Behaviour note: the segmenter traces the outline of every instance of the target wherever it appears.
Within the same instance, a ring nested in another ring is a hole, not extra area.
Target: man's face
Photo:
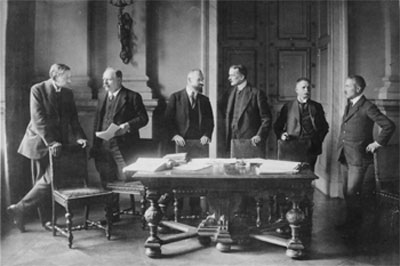
[[[230,68],[229,70],[229,74],[228,79],[231,85],[232,86],[236,86],[242,83],[244,83],[243,82],[245,78],[239,71],[239,70],[234,68]]]
[[[298,97],[304,100],[306,100],[310,99],[311,95],[311,89],[310,84],[306,81],[303,80],[299,82],[296,85],[295,91],[296,91]]]
[[[63,73],[55,77],[55,83],[57,87],[64,87],[71,83],[71,71],[68,70]]]
[[[121,85],[121,81],[120,79],[116,77],[115,72],[111,70],[106,70],[103,75],[103,86],[107,92],[111,92],[112,93],[119,89]]]
[[[347,78],[345,82],[344,93],[346,98],[348,99],[352,99],[356,97],[360,94],[361,91],[359,87],[358,87],[353,79]]]
[[[198,92],[202,92],[202,90],[204,83],[204,78],[202,74],[203,73],[198,72],[194,72],[190,74],[188,78],[188,85]]]

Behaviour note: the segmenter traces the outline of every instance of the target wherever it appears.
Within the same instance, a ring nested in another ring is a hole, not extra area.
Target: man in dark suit
[[[265,93],[261,90],[250,85],[247,80],[247,69],[242,65],[232,65],[229,70],[229,76],[228,78],[233,89],[230,94],[228,100],[226,114],[226,137],[228,150],[229,150],[231,139],[250,139],[253,146],[256,146],[260,145],[265,146],[266,141],[271,125],[272,120],[270,110]],[[266,150],[264,146],[262,150]]]
[[[297,95],[297,99],[287,103],[282,107],[280,114],[274,125],[274,130],[277,138],[285,142],[297,142],[302,144],[306,150],[306,158],[303,158],[304,161],[309,163],[311,169],[314,171],[315,164],[318,156],[322,151],[322,144],[325,137],[329,130],[329,126],[325,118],[325,114],[321,104],[310,99],[311,93],[310,81],[306,78],[299,78],[296,82],[296,86],[295,90]]]
[[[210,143],[214,125],[213,115],[211,105],[208,97],[202,94],[202,90],[204,79],[201,70],[196,69],[191,71],[190,71],[187,77],[187,83],[186,88],[174,93],[170,96],[166,112],[166,121],[172,141],[176,142],[176,145],[183,146],[185,145],[185,139],[199,139],[200,144],[205,145]]]
[[[210,102],[207,96],[203,95],[202,91],[204,79],[202,72],[198,68],[188,72],[186,88],[174,93],[170,96],[166,112],[166,124],[168,128],[171,139],[177,146],[186,146],[185,140],[190,139],[199,139],[200,145],[206,145],[210,143],[212,134],[214,127],[214,123],[212,110]],[[195,213],[199,210],[199,198],[190,198],[190,204],[192,212]]]
[[[50,69],[49,73],[50,79],[34,85],[31,89],[30,102],[30,107],[31,119],[27,127],[26,132],[20,145],[18,152],[31,160],[32,180],[36,183],[33,187],[19,202],[8,207],[8,211],[13,217],[15,223],[22,233],[25,230],[23,218],[25,212],[34,207],[40,205],[40,216],[43,226],[50,220],[50,210],[49,205],[50,201],[45,199],[49,197],[50,187],[50,178],[46,173],[49,166],[49,148],[52,156],[59,156],[62,149],[62,145],[68,144],[69,140],[69,127],[71,127],[78,144],[82,145],[83,149],[87,144],[86,137],[80,125],[74,99],[72,90],[66,87],[71,81],[71,72],[69,66],[62,64],[53,64]]]
[[[106,95],[100,95],[94,124],[94,132],[103,131],[107,129],[112,123],[116,124],[119,128],[114,137],[109,140],[103,140],[95,135],[93,139],[93,146],[91,151],[91,155],[95,160],[96,168],[100,174],[102,185],[106,186],[107,182],[118,180],[125,179],[122,170],[127,164],[132,163],[137,155],[139,137],[139,129],[145,126],[148,122],[148,116],[140,94],[122,86],[122,72],[109,67],[105,71],[103,75],[103,86],[106,92]],[[114,198],[113,211],[116,222],[119,218],[119,198],[117,193]]]
[[[337,229],[345,231],[345,236],[353,236],[362,221],[362,201],[372,195],[374,187],[373,174],[373,153],[382,146],[386,145],[391,137],[395,129],[394,123],[383,114],[380,111],[375,105],[365,98],[363,92],[366,86],[365,80],[361,76],[356,75],[346,78],[344,92],[348,102],[342,121],[338,145],[339,160],[341,165],[341,170],[344,178],[343,183],[343,191],[346,204],[346,220],[344,224],[337,226]],[[375,123],[382,129],[375,140],[373,137],[373,129]]]

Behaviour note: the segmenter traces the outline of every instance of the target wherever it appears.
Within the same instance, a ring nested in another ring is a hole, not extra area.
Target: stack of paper
[[[138,158],[135,163],[133,163],[123,168],[123,172],[133,172],[140,171],[153,172],[165,170],[169,168],[170,166],[170,161],[169,159],[159,158]]]
[[[256,169],[256,173],[259,174],[264,174],[285,173],[295,173],[299,172],[299,167],[301,163],[299,162],[286,161],[276,160],[266,160],[257,168]]]
[[[213,165],[209,162],[201,161],[191,161],[186,164],[184,164],[174,167],[174,170],[189,171],[196,171],[207,168]]]

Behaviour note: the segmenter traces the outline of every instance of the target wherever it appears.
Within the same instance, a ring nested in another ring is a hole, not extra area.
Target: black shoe
[[[26,231],[25,230],[23,218],[23,213],[14,203],[7,208],[8,215],[9,214],[13,221],[13,222],[20,231],[21,233]]]
[[[45,222],[42,224],[42,225],[44,229],[51,232],[53,230],[53,226],[51,222],[49,221]]]

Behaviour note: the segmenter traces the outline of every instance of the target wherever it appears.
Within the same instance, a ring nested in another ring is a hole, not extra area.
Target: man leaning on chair
[[[68,144],[69,140],[69,132],[68,128],[71,127],[78,144],[85,148],[87,145],[86,137],[79,122],[72,90],[66,87],[71,83],[71,74],[70,67],[64,64],[53,64],[50,69],[49,73],[50,79],[32,86],[30,94],[30,114],[31,118],[20,146],[18,152],[31,160],[32,179],[35,183],[31,190],[16,204],[11,205],[6,209],[13,218],[13,222],[21,232],[25,231],[24,222],[24,214],[35,207],[39,206],[41,222],[44,227],[50,219],[50,190],[51,182],[47,171],[49,167],[49,149],[52,156],[59,156],[62,151],[62,146]]]

